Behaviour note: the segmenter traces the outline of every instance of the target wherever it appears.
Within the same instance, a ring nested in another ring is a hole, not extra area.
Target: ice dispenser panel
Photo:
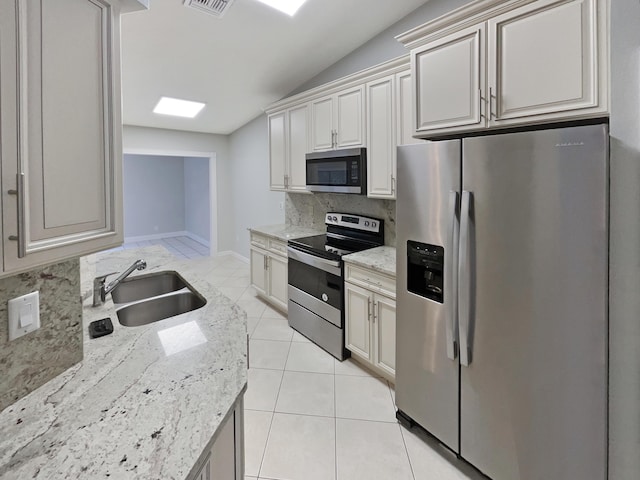
[[[412,241],[407,241],[407,285],[408,291],[443,304],[444,295],[443,288],[444,254],[444,247]]]

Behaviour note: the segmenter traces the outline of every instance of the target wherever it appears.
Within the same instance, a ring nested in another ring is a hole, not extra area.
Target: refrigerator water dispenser
[[[417,295],[430,299],[439,303],[443,303],[444,294],[443,289],[444,247],[412,241],[407,241],[407,287],[408,291]]]

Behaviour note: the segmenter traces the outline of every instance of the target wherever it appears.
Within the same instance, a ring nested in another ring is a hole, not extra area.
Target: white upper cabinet
[[[494,18],[488,22],[489,51],[493,52],[489,64],[489,81],[492,91],[491,120],[497,124],[540,116],[547,119],[565,117],[575,111],[586,111],[603,112],[606,104],[599,94],[597,4],[597,0],[547,0],[533,3]]]
[[[312,116],[312,151],[319,151],[343,148],[364,146],[365,142],[364,123],[365,123],[364,86],[359,86],[347,89],[311,102]]]
[[[471,126],[484,126],[484,118],[482,110],[482,93],[485,88],[484,24],[459,31],[412,51],[411,58],[415,81],[416,122],[415,129],[417,133],[446,129],[450,130]]]
[[[287,160],[287,138],[286,134],[287,112],[283,111],[269,116],[268,119],[269,145],[270,159],[270,184],[272,190],[286,190],[286,177],[288,169]]]
[[[411,51],[411,62],[415,97],[414,136],[427,139],[453,133],[521,125],[535,125],[559,121],[603,117],[608,114],[609,95],[608,78],[608,0],[488,0],[484,2],[475,2],[398,37]]]
[[[411,69],[396,74],[395,82],[396,86],[396,95],[395,99],[396,105],[396,140],[398,145],[404,145],[423,142],[413,137],[413,105],[412,82]]]
[[[269,151],[270,165],[270,189],[278,191],[297,191],[306,192],[306,183],[305,156],[309,149],[309,128],[310,124],[309,111],[309,105],[305,103],[295,107],[270,114],[268,118]]]
[[[366,84],[367,115],[367,192],[369,197],[386,198],[395,198],[396,156],[396,121],[395,98],[395,75],[390,75]]]
[[[288,160],[289,169],[287,186],[290,191],[302,191],[306,192],[306,155],[309,150],[309,132],[310,124],[309,107],[307,103],[299,106],[289,109],[288,128],[289,132],[288,137],[289,141]]]
[[[115,0],[41,0],[0,0],[0,86],[2,154],[2,207],[4,273],[9,274],[122,244],[121,166],[122,158],[121,126],[119,2]]]

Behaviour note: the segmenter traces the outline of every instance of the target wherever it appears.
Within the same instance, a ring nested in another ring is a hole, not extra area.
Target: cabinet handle
[[[7,192],[11,195],[16,195],[17,199],[17,235],[10,235],[7,239],[18,242],[18,258],[24,258],[26,254],[25,233],[25,222],[24,199],[24,173],[18,173],[16,176],[16,190],[11,189]]]
[[[490,119],[495,118],[497,118],[497,115],[494,114],[493,103],[493,99],[495,98],[493,94],[493,89],[494,88],[490,87],[489,92],[489,105],[490,115]]]
[[[371,319],[371,298],[368,298],[368,321],[372,320]]]
[[[392,195],[395,194],[395,188],[396,180],[394,175],[392,173],[391,178],[391,193]]]
[[[265,269],[268,270],[269,270],[269,262],[270,258],[269,257],[265,257]]]
[[[375,324],[377,317],[377,310],[378,304],[377,302],[373,304],[373,321]]]
[[[284,185],[285,189],[288,189],[289,180],[289,176],[288,175],[284,175]]]
[[[485,117],[485,115],[483,113],[483,104],[486,100],[483,98],[481,89],[478,90],[479,98],[479,109],[480,119],[486,118]]]

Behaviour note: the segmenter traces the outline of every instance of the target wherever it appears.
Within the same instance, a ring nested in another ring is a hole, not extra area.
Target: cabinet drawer
[[[362,286],[374,292],[377,292],[385,295],[393,299],[396,297],[396,283],[395,278],[376,272],[374,272],[368,269],[345,263],[345,280],[354,284]]]
[[[268,248],[268,241],[267,237],[252,232],[251,235],[251,244],[266,249]]]
[[[282,241],[273,239],[269,239],[269,241],[268,250],[272,252],[286,257],[287,255],[287,243]]]

